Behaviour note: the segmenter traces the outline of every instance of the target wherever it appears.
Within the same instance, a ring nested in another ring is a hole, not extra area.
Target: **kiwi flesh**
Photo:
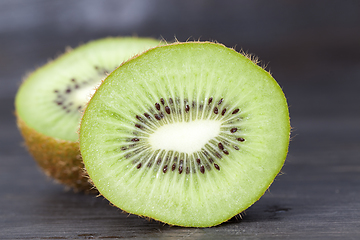
[[[159,45],[160,41],[149,38],[121,37],[110,37],[89,42],[67,52],[56,59],[39,68],[27,77],[18,90],[15,101],[17,124],[25,140],[26,145],[30,153],[47,175],[77,191],[91,191],[92,187],[84,170],[79,150],[78,139],[78,129],[83,109],[97,85],[113,70],[129,58],[151,47]]]
[[[208,227],[220,224],[245,210],[260,198],[269,187],[283,166],[288,150],[290,131],[289,113],[286,99],[280,87],[270,74],[247,57],[220,44],[208,42],[188,42],[156,47],[124,63],[107,77],[89,102],[82,119],[80,129],[80,148],[84,163],[89,175],[99,192],[113,204],[126,212],[153,219],[172,225],[191,227]]]

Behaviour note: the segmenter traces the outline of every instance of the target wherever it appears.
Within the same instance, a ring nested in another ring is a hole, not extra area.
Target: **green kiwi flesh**
[[[80,129],[80,148],[84,163],[89,175],[99,192],[113,204],[126,212],[150,218],[173,225],[192,227],[207,227],[217,225],[244,211],[262,196],[282,168],[287,154],[290,131],[289,113],[285,97],[280,87],[270,74],[243,55],[222,45],[208,42],[189,42],[172,44],[152,49],[126,62],[109,75],[90,100],[82,119]]]
[[[88,182],[88,178],[84,172],[78,144],[78,129],[83,109],[97,85],[113,70],[129,58],[150,48],[159,45],[160,41],[148,38],[120,37],[110,37],[89,42],[65,53],[56,59],[39,68],[27,77],[18,90],[15,101],[17,124],[25,140],[26,145],[30,153],[47,175],[51,176],[59,182],[71,187],[75,190],[81,190],[88,191],[93,186]]]

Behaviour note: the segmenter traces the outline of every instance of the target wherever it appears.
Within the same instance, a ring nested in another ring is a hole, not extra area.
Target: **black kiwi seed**
[[[203,175],[205,171],[205,170],[204,166],[203,165],[200,167],[200,171]]]
[[[185,108],[185,112],[189,112],[190,109],[188,104],[187,106],[186,104]]]
[[[223,143],[218,143],[218,145],[219,149],[224,150],[224,148],[222,144]]]
[[[235,109],[232,113],[233,114],[235,114],[239,112],[239,109]]]
[[[220,170],[220,167],[215,163],[214,162],[214,167],[218,170]]]
[[[168,165],[165,165],[163,169],[163,173],[166,173],[167,171]]]
[[[165,103],[164,99],[162,97],[160,100],[162,105],[166,104]]]
[[[160,111],[160,104],[159,103],[155,103],[155,105],[156,109]]]
[[[227,155],[229,155],[229,152],[225,149],[222,151]]]
[[[211,96],[208,101],[209,106],[210,105],[213,99]]]
[[[236,150],[239,150],[239,147],[235,145],[232,147]]]
[[[136,117],[138,120],[143,122],[144,121],[140,116],[136,115]]]
[[[198,165],[199,165],[201,164],[201,160],[199,158],[196,160]]]
[[[148,113],[144,113],[144,116],[149,119],[151,119],[151,117]]]
[[[237,130],[237,128],[233,128],[229,131],[232,133],[235,133]]]
[[[172,169],[170,170],[174,171],[176,168],[176,164],[175,162],[172,166]]]
[[[138,138],[134,138],[130,140],[133,142],[138,142],[140,140]]]
[[[157,120],[161,120],[161,119],[160,115],[156,114],[154,116]]]
[[[223,117],[226,112],[226,108],[224,108],[221,114],[222,114]]]
[[[140,169],[142,165],[140,162],[137,166],[137,169]]]
[[[245,139],[240,137],[241,138],[237,138],[238,141],[243,142],[245,141]]]
[[[173,99],[171,98],[169,98],[169,102],[172,106],[173,104]]]
[[[138,124],[135,124],[135,128],[136,127],[140,129],[142,129],[142,126]]]
[[[218,109],[219,108],[215,107],[213,112],[216,114],[218,114]]]
[[[178,169],[179,174],[181,174],[183,170],[183,167],[180,165]]]
[[[169,114],[171,113],[169,112],[171,112],[169,107],[167,105],[165,108],[166,113]]]
[[[218,103],[219,106],[223,101],[223,98],[221,98]]]

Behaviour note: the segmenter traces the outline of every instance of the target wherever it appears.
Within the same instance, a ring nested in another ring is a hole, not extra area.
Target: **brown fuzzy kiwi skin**
[[[53,138],[40,133],[26,125],[26,123],[15,113],[17,121],[17,125],[25,141],[25,144],[29,152],[36,161],[39,166],[47,176],[51,177],[60,183],[71,188],[76,192],[80,191],[87,193],[97,193],[97,190],[93,187],[85,170],[80,153],[78,142],[67,141]]]

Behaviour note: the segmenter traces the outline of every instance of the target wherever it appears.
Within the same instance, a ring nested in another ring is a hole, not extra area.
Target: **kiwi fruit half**
[[[247,57],[220,44],[208,42],[188,42],[172,44],[151,49],[123,64],[108,76],[90,100],[82,118],[80,129],[80,148],[84,163],[90,177],[101,194],[113,204],[124,211],[164,222],[173,225],[193,227],[207,227],[217,225],[242,212],[260,198],[269,187],[284,164],[288,149],[290,130],[288,106],[282,90],[272,76]]]
[[[21,85],[16,96],[15,105],[18,126],[25,140],[26,145],[30,153],[47,175],[51,176],[59,182],[71,187],[76,190],[90,190],[92,185],[88,182],[88,178],[83,170],[83,166],[79,151],[78,138],[78,128],[84,106],[90,98],[96,86],[100,84],[102,79],[109,73],[129,58],[159,44],[158,40],[148,38],[120,37],[110,37],[93,41],[71,50],[33,72]]]

